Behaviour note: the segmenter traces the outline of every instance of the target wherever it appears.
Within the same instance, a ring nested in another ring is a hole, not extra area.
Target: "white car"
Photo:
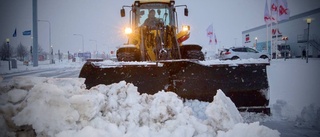
[[[238,59],[251,59],[249,58],[257,59],[261,58],[262,59],[270,59],[270,56],[265,52],[259,52],[256,50],[252,48],[246,47],[232,47],[234,48],[225,49],[220,52],[220,59],[229,59],[233,60]]]

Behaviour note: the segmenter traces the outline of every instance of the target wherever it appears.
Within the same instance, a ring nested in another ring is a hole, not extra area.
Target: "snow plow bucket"
[[[211,102],[216,94],[217,90],[220,89],[233,101],[240,111],[261,112],[268,114],[270,114],[270,109],[267,107],[269,103],[268,94],[269,96],[269,88],[266,67],[270,63],[260,63],[224,64],[209,64],[197,61],[183,60],[174,61],[146,62],[143,63],[139,62],[87,62],[83,67],[80,73],[79,77],[86,78],[85,83],[88,89],[99,84],[104,84],[108,85],[114,83],[124,80],[137,86],[140,93],[154,94],[162,90],[170,91],[174,92],[182,98],[187,99],[196,99],[202,101],[207,101]]]

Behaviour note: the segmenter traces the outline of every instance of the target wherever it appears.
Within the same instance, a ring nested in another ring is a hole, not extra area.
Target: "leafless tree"
[[[41,45],[38,44],[38,53],[45,54],[43,53],[47,54],[46,53],[43,49]],[[29,48],[31,48],[30,51],[31,53],[33,49],[32,50],[32,46]]]
[[[11,56],[13,52],[13,47],[9,44],[11,43],[4,42],[3,43],[0,48],[0,54],[1,60],[8,60]]]
[[[41,45],[38,44],[38,53],[43,53],[44,51]]]
[[[16,50],[18,59],[21,61],[25,60],[24,59],[28,54],[27,48],[23,45],[20,43],[17,48]]]

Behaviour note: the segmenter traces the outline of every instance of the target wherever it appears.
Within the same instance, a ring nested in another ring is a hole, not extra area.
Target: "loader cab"
[[[175,24],[173,16],[172,9],[166,4],[161,4],[157,3],[159,4],[144,4],[139,7],[136,7],[136,11],[133,16],[134,22],[133,22],[135,27],[140,27],[146,25],[148,25],[147,22],[151,18],[155,18],[153,23],[155,24],[159,24],[159,23],[165,26],[168,25],[173,25]],[[150,17],[151,14],[154,14],[154,17]],[[150,23],[149,25],[151,25]]]
[[[145,21],[147,20],[148,16],[153,9],[155,12],[155,17],[158,21],[158,23],[160,23],[164,25],[165,26],[169,25],[172,26],[178,26],[177,24],[176,17],[177,15],[176,11],[176,7],[185,6],[184,13],[185,16],[188,16],[188,10],[186,6],[187,5],[181,5],[175,6],[175,2],[167,0],[166,2],[160,2],[156,0],[153,2],[147,1],[143,1],[139,0],[141,1],[135,1],[133,5],[131,6],[123,6],[123,7],[120,12],[121,13],[121,17],[124,17],[126,12],[125,11],[124,7],[131,7],[130,16],[130,20],[131,26],[133,30],[136,28],[143,26]]]

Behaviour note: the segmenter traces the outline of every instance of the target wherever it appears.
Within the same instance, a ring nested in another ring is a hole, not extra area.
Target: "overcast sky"
[[[126,37],[123,32],[125,27],[129,24],[128,16],[124,18],[120,18],[120,10],[123,5],[131,5],[134,0],[38,0],[38,20],[50,20],[52,32],[52,43],[55,54],[59,48],[64,53],[68,51],[72,53],[82,50],[82,38],[72,34],[82,34],[84,37],[84,47],[85,51],[94,51],[97,43],[98,51],[109,52],[116,49],[116,47],[126,42]],[[218,40],[218,44],[225,47],[235,46],[241,46],[242,40],[242,31],[256,27],[264,24],[263,16],[264,14],[265,0],[176,0],[176,4],[186,4],[189,9],[189,17],[179,16],[179,24],[191,25],[191,37],[184,43],[197,43],[204,47],[209,47],[208,43],[209,39],[206,35],[206,28],[212,23]],[[31,36],[23,36],[22,32],[26,30],[32,30],[32,0],[1,0],[0,9],[0,40],[4,42],[6,38],[9,38],[12,45],[17,45],[21,42],[24,46],[32,46]],[[288,0],[288,5],[291,12],[291,16],[299,14],[320,7],[320,0]],[[45,22],[38,22],[38,35],[40,45],[46,52],[49,48],[49,24]],[[11,37],[16,27],[17,31],[17,37]],[[183,12],[182,7],[179,12]],[[129,10],[127,9],[127,16]]]

